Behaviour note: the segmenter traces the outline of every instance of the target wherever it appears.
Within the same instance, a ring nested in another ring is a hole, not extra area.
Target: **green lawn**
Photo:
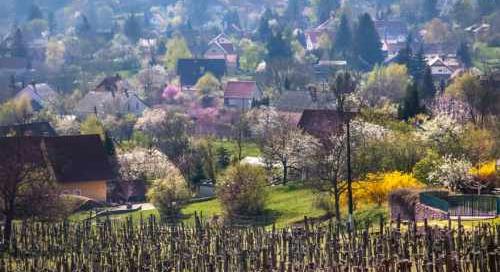
[[[256,143],[250,142],[244,142],[242,146],[242,157],[251,156],[257,157],[261,155],[261,152],[259,147]],[[233,156],[237,156],[238,150],[236,141],[224,140],[218,140],[214,143],[217,149],[221,146],[222,146],[228,150]]]
[[[491,65],[496,65],[500,64],[500,47],[490,47],[483,43],[476,43],[475,45],[476,57],[474,61],[474,64],[476,67],[483,68],[484,64],[483,61],[485,60]]]
[[[284,227],[303,220],[305,215],[310,218],[323,216],[325,212],[319,209],[314,206],[314,200],[315,196],[311,190],[303,187],[292,185],[286,186],[268,187],[268,200],[266,208],[266,214],[257,220],[264,220],[262,224],[269,226],[274,223],[278,227]],[[222,215],[222,209],[218,200],[216,199],[207,201],[189,204],[182,209],[183,222],[188,223],[193,223],[195,212],[202,215],[206,219],[210,218],[216,215]],[[158,215],[157,210],[149,210],[113,216],[110,218],[117,219],[123,219],[132,216],[133,220],[140,220],[141,216],[145,219],[151,215]],[[89,216],[89,212],[85,213],[80,213],[73,215],[70,219],[76,221],[83,220]]]

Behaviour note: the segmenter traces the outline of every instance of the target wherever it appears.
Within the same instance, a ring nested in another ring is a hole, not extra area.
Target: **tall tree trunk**
[[[288,166],[286,161],[281,162],[283,163],[283,185],[286,185],[288,181]]]
[[[335,217],[337,221],[337,223],[340,223],[341,219],[340,208],[340,194],[338,189],[338,185],[337,182],[335,182],[334,187],[334,198],[335,204],[334,202],[335,210]]]

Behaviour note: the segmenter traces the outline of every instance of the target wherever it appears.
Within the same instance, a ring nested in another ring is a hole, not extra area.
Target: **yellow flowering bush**
[[[373,204],[380,206],[388,201],[388,197],[391,192],[397,189],[406,188],[420,188],[424,186],[424,184],[418,181],[412,174],[408,174],[397,171],[384,173],[370,174],[363,180],[353,183],[353,196],[356,203]]]

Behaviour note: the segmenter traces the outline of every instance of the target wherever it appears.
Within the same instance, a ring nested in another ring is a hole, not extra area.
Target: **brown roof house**
[[[237,54],[233,43],[226,34],[222,33],[216,37],[209,42],[208,47],[204,54],[204,58],[209,59],[225,59],[227,67],[229,73],[236,71],[238,67],[238,54]]]
[[[255,81],[231,81],[226,84],[224,92],[224,107],[236,108],[245,110],[251,108],[254,101],[259,101],[262,97],[262,93],[257,85]]]
[[[54,129],[49,122],[32,122],[34,123],[9,125],[5,126],[0,126],[0,137],[17,136],[58,136]]]
[[[47,166],[51,177],[57,182],[62,193],[87,197],[99,201],[107,201],[108,182],[114,179],[113,171],[100,138],[98,135],[80,135],[78,136],[44,137],[0,137],[0,148],[3,154],[16,154],[20,149],[28,147],[30,151],[29,158],[25,158],[26,162],[35,160],[41,165]],[[9,156],[0,156],[0,163],[8,163],[4,160],[9,160]]]
[[[307,133],[321,140],[325,140],[333,134],[341,132],[345,123],[346,118],[352,118],[352,113],[341,113],[335,110],[322,109],[324,110],[304,110],[300,119],[298,126],[302,129]]]

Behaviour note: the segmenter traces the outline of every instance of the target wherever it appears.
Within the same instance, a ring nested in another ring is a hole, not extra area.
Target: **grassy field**
[[[483,61],[486,60],[491,65],[492,65],[496,66],[500,64],[500,47],[490,47],[483,43],[476,43],[475,45],[475,49],[476,55],[474,60],[474,64],[475,66],[480,68],[481,69],[485,69]]]
[[[257,222],[267,226],[274,224],[278,227],[284,227],[303,220],[305,215],[310,218],[323,216],[326,213],[314,206],[315,194],[309,189],[294,185],[288,186],[283,186],[269,187],[268,192],[268,201],[266,207],[266,211],[264,215],[256,220]],[[210,218],[214,216],[224,214],[218,199],[189,204],[182,209],[182,220],[186,223],[193,223],[195,212],[202,215],[205,218]],[[151,215],[158,215],[157,210],[148,210],[113,216],[110,218],[117,219],[123,219],[132,216],[133,220],[140,220],[141,216],[145,219]],[[87,212],[72,215],[70,220],[77,221],[87,219],[90,213]]]
[[[261,155],[261,152],[259,147],[256,143],[250,142],[244,142],[242,148],[242,154],[243,158],[247,156],[252,156],[257,157]],[[237,144],[235,141],[225,140],[217,140],[215,143],[216,148],[223,147],[227,149],[232,155],[233,157],[237,155],[238,151]]]

